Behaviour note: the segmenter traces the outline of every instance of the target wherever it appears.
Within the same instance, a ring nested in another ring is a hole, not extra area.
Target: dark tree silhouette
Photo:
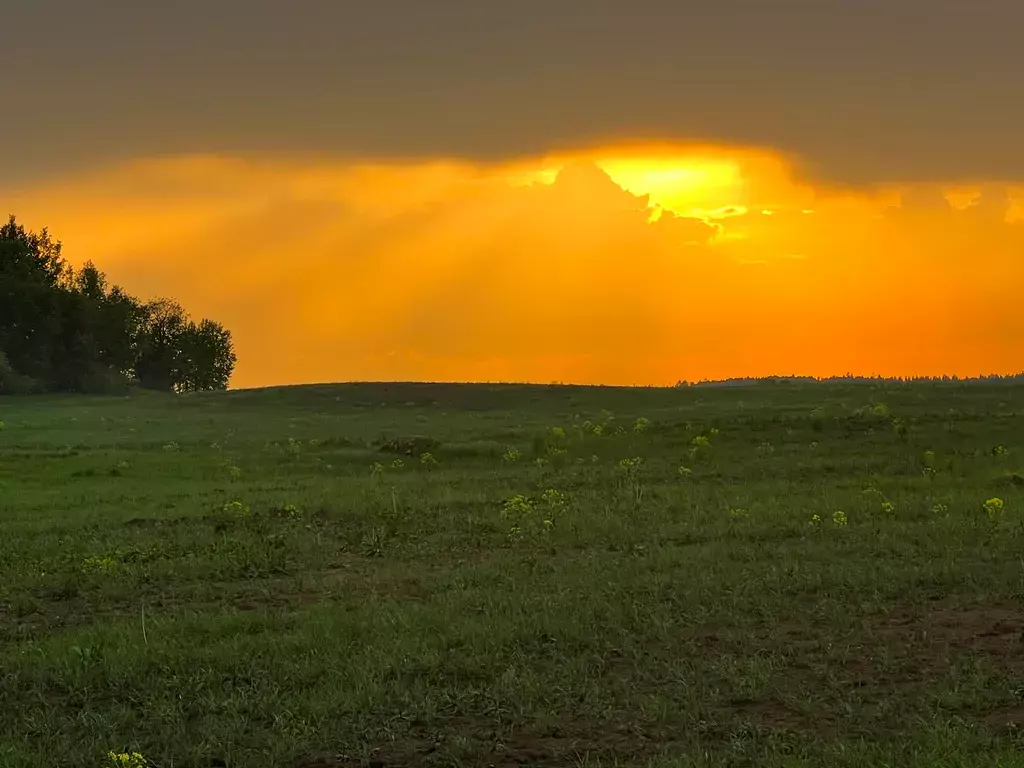
[[[177,390],[183,392],[218,390],[226,389],[236,362],[230,332],[220,324],[208,319],[203,319],[197,324],[190,321],[181,338],[181,362],[179,366],[180,375],[176,385]]]
[[[33,391],[110,391],[137,382],[141,387],[176,392],[189,392],[227,389],[236,360],[230,332],[213,320],[192,321],[180,305],[165,298],[144,303],[117,286],[109,286],[106,276],[91,262],[76,271],[63,259],[60,242],[53,241],[45,229],[38,233],[29,232],[12,217],[0,229],[0,394]]]
[[[180,371],[181,355],[180,344],[188,323],[188,318],[183,308],[175,302],[161,299],[142,306],[140,342],[136,362],[136,375],[142,387],[172,392],[181,375]]]

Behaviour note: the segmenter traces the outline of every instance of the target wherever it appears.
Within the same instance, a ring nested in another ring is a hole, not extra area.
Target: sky
[[[75,264],[92,259],[115,281],[141,296],[168,295],[232,328],[240,357],[234,386],[374,379],[484,380],[648,384],[731,376],[786,374],[976,375],[1024,370],[1024,323],[1015,311],[1014,288],[1024,284],[1024,100],[1017,97],[1024,65],[1024,5],[1017,0],[723,0],[713,3],[589,0],[306,2],[300,6],[267,0],[159,3],[35,0],[3,8],[4,44],[0,49],[0,207],[32,228],[48,227]]]

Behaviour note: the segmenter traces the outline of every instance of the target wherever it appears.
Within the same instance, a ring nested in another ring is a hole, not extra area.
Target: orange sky
[[[393,163],[281,158],[169,157],[126,164],[0,192],[0,205],[32,228],[49,227],[73,263],[93,259],[115,281],[141,296],[167,295],[178,299],[195,315],[214,316],[233,330],[239,355],[235,387],[320,381],[402,379],[538,381],[649,384],[744,375],[861,373],[890,375],[1010,373],[1024,369],[1024,318],[1014,298],[1024,282],[1024,183],[997,188],[980,181],[898,188],[835,188],[800,173],[795,159],[766,149],[684,145],[639,145],[599,148],[488,165],[439,160]]]

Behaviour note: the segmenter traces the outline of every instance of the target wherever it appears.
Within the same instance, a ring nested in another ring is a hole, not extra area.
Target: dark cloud
[[[709,140],[776,147],[804,158],[810,171],[843,182],[1024,178],[1024,100],[1016,98],[1024,62],[1019,39],[1024,23],[1024,4],[1017,0],[823,0],[803,2],[649,0],[641,14],[622,0],[520,0],[512,4],[463,0],[384,0],[309,4],[298,9],[278,0],[180,0],[174,3],[143,3],[124,0],[33,0],[4,7],[0,100],[5,106],[0,132],[5,179],[23,179],[130,156],[189,152],[350,154],[381,157],[446,156],[495,159],[623,139]]]

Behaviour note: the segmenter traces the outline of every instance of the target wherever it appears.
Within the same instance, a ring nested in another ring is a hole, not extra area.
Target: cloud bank
[[[1016,372],[1024,366],[1024,320],[1015,308],[1015,294],[1024,283],[1024,185],[927,185],[854,191],[817,187],[801,178],[788,160],[767,150],[641,145],[492,165],[433,161],[385,164],[186,157],[141,161],[0,195],[0,204],[35,229],[47,225],[73,261],[93,260],[134,293],[174,296],[195,313],[222,319],[235,333],[240,359],[234,386],[345,380],[404,379],[596,382],[618,384],[670,384],[679,379],[794,373],[822,375],[845,373],[899,375]]]

